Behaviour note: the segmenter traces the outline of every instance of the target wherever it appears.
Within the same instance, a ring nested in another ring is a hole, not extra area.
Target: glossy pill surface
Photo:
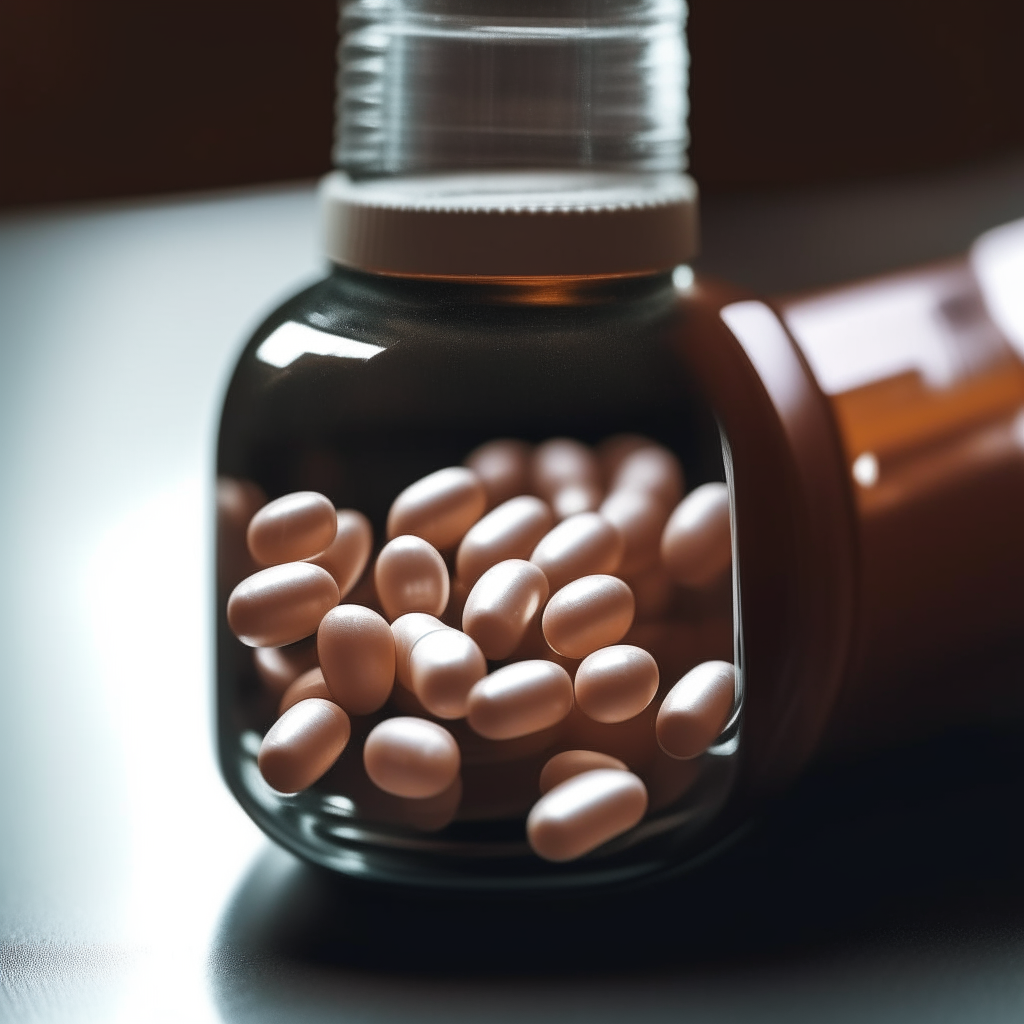
[[[519,495],[499,505],[473,525],[462,540],[456,556],[456,573],[459,580],[471,587],[484,572],[499,562],[509,559],[528,559],[537,544],[554,526],[555,520],[550,508],[543,500],[531,495]]]
[[[263,739],[257,759],[260,772],[271,787],[280,792],[293,793],[307,788],[325,774],[345,749],[351,734],[350,720],[343,709],[325,699],[311,698],[299,702],[287,710],[270,728]]]
[[[407,689],[411,689],[412,683],[410,672],[410,655],[413,647],[418,640],[432,631],[451,628],[435,616],[416,612],[403,615],[395,619],[391,625],[396,651],[396,676],[399,683]]]
[[[600,648],[617,643],[627,632],[632,624],[635,611],[635,601],[631,590],[625,582],[614,576],[599,574],[585,576],[566,585],[552,596],[543,613],[542,626],[545,639],[551,648],[558,653],[571,658],[585,658]]]
[[[447,566],[438,551],[427,542],[415,536],[402,535],[387,543],[378,556],[374,571],[374,577],[378,598],[388,618],[393,620],[409,612],[420,612],[436,616],[443,612],[447,604],[450,591],[450,582]]]
[[[475,683],[487,674],[486,660],[478,645],[466,634],[453,629],[435,630],[422,637],[412,649],[409,661],[412,690],[426,709],[438,718],[453,719],[464,717],[467,711],[469,693]]]
[[[704,753],[716,740],[732,715],[735,687],[735,674],[733,665],[724,661],[707,661],[690,670],[667,694],[658,712],[656,723],[656,733],[659,744],[666,753],[678,758],[692,758]]]
[[[552,593],[573,580],[587,575],[613,573],[619,568],[624,548],[623,540],[616,528],[596,512],[586,512],[571,517],[558,524],[539,542],[529,557],[547,576]]]
[[[305,559],[324,551],[333,541],[336,531],[336,514],[333,504],[323,495],[309,490],[285,495],[266,504],[253,515],[247,530],[247,541],[250,552],[257,563],[267,566]]]
[[[392,504],[387,520],[387,537],[392,538],[405,534],[418,536],[440,550],[453,549],[486,509],[487,497],[482,483],[473,471],[465,467],[449,467],[426,476],[401,492]]]
[[[477,447],[464,461],[466,466],[472,470],[480,480],[486,493],[488,507],[493,508],[515,496],[525,494],[530,488],[530,476],[531,446],[521,440],[499,439]]]
[[[573,700],[572,682],[567,672],[555,663],[544,660],[530,660],[513,663],[495,671],[477,683],[469,693],[467,719],[472,729],[488,739],[500,740],[524,736],[556,724],[565,718],[572,708]]]
[[[656,495],[642,490],[618,490],[608,495],[599,507],[599,513],[617,529],[623,538],[624,549],[618,572],[627,576],[643,573],[657,564],[659,560],[661,539],[671,508]]]
[[[548,581],[543,572],[534,564],[521,559],[511,559],[499,563],[486,571],[472,588],[466,600],[462,619],[463,631],[474,639],[489,660],[500,660],[509,656],[521,641],[528,627],[548,596]]]
[[[661,446],[652,444],[635,450],[623,458],[610,482],[609,491],[622,490],[637,490],[657,495],[670,509],[682,498],[684,491],[684,477],[681,465],[674,454]]]
[[[727,569],[731,561],[731,539],[728,490],[724,483],[709,483],[696,488],[674,509],[664,529],[661,544],[662,559],[666,569],[675,582],[690,587],[700,587],[711,583]]]
[[[410,798],[429,798],[444,792],[454,781],[460,769],[460,754],[455,740],[443,727],[424,719],[413,717],[394,717],[381,722],[371,730],[364,744],[363,759],[366,772],[375,785],[392,795]]]
[[[642,819],[647,807],[647,791],[640,778],[628,771],[602,768],[581,773],[554,787],[535,804],[527,819],[527,836],[533,850],[544,859],[559,862],[576,859],[632,828]]]
[[[599,769],[608,769],[628,771],[627,764],[607,754],[589,750],[567,750],[555,755],[544,765],[539,778],[539,788],[542,795],[568,779],[587,771]]]
[[[628,645],[614,645],[594,652],[584,659],[577,670],[574,685],[576,705],[584,714],[598,722],[611,723],[624,722],[641,713],[653,700],[658,690],[659,674],[657,662],[649,652],[639,647]]]
[[[249,646],[279,647],[295,642],[315,632],[322,618],[340,599],[337,584],[326,570],[305,562],[290,562],[262,570],[243,580],[230,595],[227,605],[227,617],[231,629],[240,640]]]
[[[318,657],[325,681],[333,699],[350,714],[363,715],[371,713],[383,706],[391,692],[395,676],[396,657],[393,633],[388,623],[377,613],[361,605],[345,604],[331,609],[324,617],[318,629],[317,640]]]
[[[332,696],[325,683],[322,671],[318,668],[313,668],[296,678],[285,691],[278,706],[278,716],[284,714],[288,709],[304,699],[317,698],[333,701]]]
[[[342,509],[336,512],[336,535],[328,548],[309,560],[328,571],[337,582],[342,600],[359,580],[369,560],[373,543],[372,527],[366,516],[356,510]]]

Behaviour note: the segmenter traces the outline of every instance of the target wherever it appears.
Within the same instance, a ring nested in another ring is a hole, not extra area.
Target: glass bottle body
[[[678,334],[686,329],[686,313],[669,274],[640,277],[472,282],[399,279],[336,268],[328,278],[281,306],[256,332],[239,361],[225,401],[218,448],[219,495],[243,488],[269,499],[297,490],[319,490],[339,508],[358,509],[373,525],[375,554],[383,543],[389,505],[403,488],[437,469],[460,464],[474,448],[493,439],[514,438],[533,444],[564,436],[592,446],[618,434],[640,434],[673,451],[685,469],[687,490],[727,478],[728,444],[678,356]],[[222,770],[236,797],[267,833],[304,858],[355,876],[424,885],[536,888],[621,881],[673,870],[721,836],[717,823],[733,787],[740,742],[741,700],[715,746],[693,761],[670,758],[656,745],[653,717],[666,690],[696,663],[713,659],[734,662],[741,645],[733,610],[737,581],[728,575],[700,591],[664,585],[653,597],[628,578],[638,597],[637,621],[622,642],[648,648],[660,665],[660,693],[646,712],[618,726],[588,721],[577,709],[552,729],[503,743],[480,740],[463,720],[445,723],[462,747],[461,794],[455,807],[432,817],[427,803],[394,801],[373,790],[361,766],[361,739],[380,718],[410,713],[410,696],[399,684],[380,713],[353,717],[353,738],[333,769],[309,790],[293,795],[277,794],[261,778],[255,760],[262,736],[275,720],[275,697],[255,669],[252,650],[233,637],[224,618],[227,595],[253,569],[244,548],[244,519],[228,499],[218,520],[218,729]],[[578,860],[559,865],[536,857],[525,842],[524,817],[538,797],[537,777],[546,760],[561,750],[597,749],[622,759],[646,781],[649,809],[640,825]],[[343,601],[375,606],[371,561],[365,577]],[[312,658],[313,640],[293,645],[297,654]],[[454,601],[446,615],[459,627]]]

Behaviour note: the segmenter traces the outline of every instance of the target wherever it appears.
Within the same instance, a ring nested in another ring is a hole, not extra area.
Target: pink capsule
[[[617,643],[628,631],[633,621],[635,606],[632,590],[621,579],[608,575],[588,575],[566,585],[552,596],[542,616],[542,627],[546,641],[554,651],[566,657],[584,658],[600,648]]]
[[[724,661],[707,661],[690,670],[667,694],[658,712],[656,723],[657,739],[662,749],[673,757],[682,758],[698,757],[712,746],[731,717],[735,696],[735,673],[733,665]]]
[[[396,676],[399,683],[408,690],[412,690],[412,680],[410,670],[410,657],[413,646],[424,636],[433,631],[452,628],[434,616],[423,613],[413,612],[397,617],[391,625],[396,651]]]
[[[548,505],[539,498],[529,495],[520,495],[509,500],[495,508],[471,527],[460,544],[456,558],[456,570],[459,580],[471,587],[482,574],[498,562],[514,558],[527,560],[537,544],[554,525],[554,518]]]
[[[474,639],[489,660],[500,660],[509,656],[521,641],[528,627],[548,596],[548,582],[543,572],[535,564],[519,559],[511,559],[499,563],[486,571],[477,582],[466,599],[462,622],[464,632]]]
[[[527,493],[530,487],[530,468],[531,446],[520,440],[500,439],[483,444],[473,451],[464,461],[465,465],[473,471],[481,481],[487,496],[488,507],[493,508],[516,496]]]
[[[585,512],[567,519],[555,526],[537,545],[531,554],[530,561],[537,565],[547,576],[552,593],[557,591],[573,580],[590,574],[611,574],[618,570],[624,548],[623,538],[615,527],[597,513]]]
[[[641,648],[629,645],[614,645],[594,652],[584,659],[576,673],[574,687],[576,704],[583,713],[597,721],[607,723],[624,722],[641,713],[653,700],[658,690],[659,674],[658,666],[651,654]]]
[[[567,672],[556,664],[543,660],[516,662],[495,671],[478,682],[471,690],[468,701],[467,720],[470,726],[482,736],[493,740],[509,739],[530,734],[552,726],[566,717],[572,708],[573,700],[572,682]]]
[[[287,710],[271,727],[263,738],[257,760],[259,770],[268,784],[279,792],[294,793],[308,788],[328,771],[344,750],[351,735],[350,720],[344,710],[330,701],[314,697],[302,700]]]
[[[567,438],[555,438],[541,444],[534,450],[531,471],[533,489],[535,493],[550,500],[563,488],[574,485],[587,485],[600,486],[600,473],[597,461],[592,451],[580,442]]]
[[[586,750],[566,750],[552,757],[545,765],[540,774],[539,787],[542,795],[568,779],[587,771],[598,769],[610,769],[628,771],[627,765],[618,759],[599,752]]]
[[[317,566],[304,562],[291,562],[264,569],[243,580],[232,592],[227,603],[227,619],[232,630],[241,641],[249,646],[280,647],[297,641],[315,632],[322,618],[340,599],[337,585],[328,572]]]
[[[323,495],[309,490],[285,495],[265,505],[252,517],[247,530],[247,541],[250,552],[257,563],[268,566],[305,559],[323,552],[331,543],[336,533],[336,514],[333,504]]]
[[[648,802],[646,789],[640,778],[628,771],[600,768],[578,774],[556,786],[538,800],[527,818],[527,836],[533,850],[544,859],[557,862],[569,861],[582,856],[632,828],[643,818]]]
[[[387,519],[387,537],[392,538],[407,534],[421,538],[439,550],[453,549],[485,511],[487,499],[483,484],[472,470],[464,467],[449,467],[428,475],[405,489],[394,500]]]
[[[325,683],[322,671],[317,667],[309,670],[298,677],[286,688],[278,707],[278,716],[282,715],[290,708],[302,700],[310,698],[317,698],[334,701]]]
[[[373,611],[360,605],[346,604],[332,609],[325,615],[318,629],[317,646],[321,669],[333,700],[351,714],[358,715],[370,714],[383,706],[391,692],[395,676],[396,659],[394,637],[387,621]]]
[[[328,548],[308,560],[330,572],[338,585],[342,600],[350,592],[363,574],[371,553],[373,542],[372,526],[366,516],[356,510],[344,509],[335,511],[337,525],[334,539]]]
[[[310,669],[317,667],[317,657],[315,643],[291,647],[279,648],[275,647],[257,648],[253,651],[253,661],[258,676],[269,692],[279,698],[296,679]]]
[[[624,541],[623,557],[617,571],[624,576],[630,576],[646,572],[659,562],[661,537],[671,509],[657,495],[641,490],[619,490],[611,493],[601,504],[598,512],[618,530]]]
[[[728,489],[724,483],[709,483],[696,488],[675,508],[665,526],[661,542],[662,559],[669,574],[678,584],[696,588],[708,586],[727,570],[731,562],[731,536]]]
[[[651,445],[633,451],[622,460],[611,481],[609,491],[624,490],[638,490],[656,495],[667,507],[672,508],[682,497],[684,490],[684,475],[679,461],[673,453],[658,445]]]
[[[374,727],[365,741],[363,755],[365,770],[373,783],[386,792],[396,796],[418,799],[433,797],[443,792],[453,783],[459,772],[460,762],[459,749],[453,738],[443,727],[424,719],[412,717],[396,717],[385,720]]]
[[[449,598],[450,584],[447,566],[438,551],[427,542],[415,536],[403,535],[389,542],[378,555],[374,573],[377,595],[388,618],[393,620],[409,612],[420,612],[436,616],[443,614]]]
[[[413,646],[409,661],[412,690],[424,706],[431,714],[444,719],[457,719],[467,715],[468,697],[473,685],[487,674],[486,659],[478,646],[468,635],[453,629],[429,632]]]

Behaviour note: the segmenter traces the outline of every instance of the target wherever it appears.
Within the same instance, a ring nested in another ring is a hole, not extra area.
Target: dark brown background
[[[332,122],[336,0],[181,0],[173,5],[125,0],[5,0],[0,7],[0,206],[201,189],[317,176],[328,169]],[[960,163],[1024,148],[1024,4],[1017,0],[865,0],[845,5],[814,0],[691,0],[693,171],[705,189],[822,181],[915,171]]]

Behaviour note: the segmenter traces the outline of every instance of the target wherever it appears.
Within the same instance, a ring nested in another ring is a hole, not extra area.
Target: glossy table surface
[[[489,903],[366,891],[307,868],[268,843],[234,803],[217,775],[211,742],[210,514],[213,441],[220,398],[239,343],[275,302],[320,273],[313,188],[301,187],[11,215],[0,219],[0,526],[2,685],[0,737],[0,1020],[23,1021],[766,1021],[1009,1021],[1024,1017],[1024,737],[1012,730],[944,736],[858,764],[818,768],[720,860],[658,890],[577,901]],[[1010,160],[933,177],[800,193],[714,197],[705,204],[703,269],[769,290],[794,290],[962,251],[979,231],[1024,214],[1024,159]]]

